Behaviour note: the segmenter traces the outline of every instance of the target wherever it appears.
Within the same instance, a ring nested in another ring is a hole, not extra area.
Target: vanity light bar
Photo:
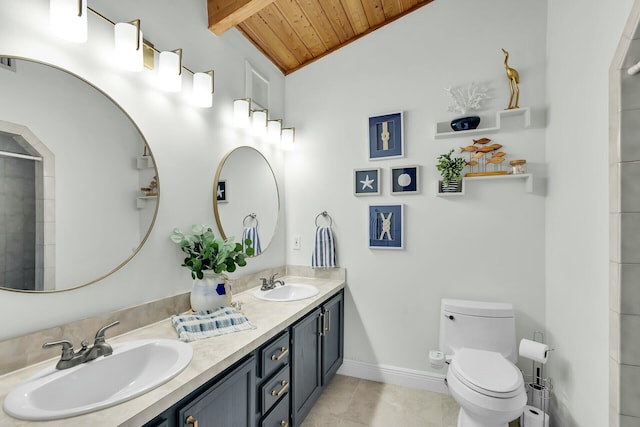
[[[126,31],[129,49],[129,55],[136,55],[135,64],[133,59],[126,60],[126,66],[118,59],[118,65],[128,70],[137,71],[141,69],[138,60],[140,43],[142,47],[142,59],[144,68],[154,69],[156,53],[159,59],[159,68],[169,70],[175,66],[177,70],[177,75],[173,70],[162,72],[165,77],[161,78],[163,90],[180,91],[182,84],[182,69],[188,72],[193,76],[194,94],[197,86],[199,95],[202,99],[198,102],[194,101],[195,104],[204,108],[212,107],[212,100],[205,100],[204,92],[201,88],[203,77],[196,77],[196,74],[208,74],[210,79],[208,97],[212,97],[214,85],[213,81],[214,77],[213,71],[197,73],[184,66],[182,62],[182,48],[174,51],[161,52],[156,49],[153,44],[143,38],[139,19],[126,23],[116,23],[93,9],[87,6],[87,0],[50,0],[52,30],[57,34],[63,37],[60,28],[65,26],[71,28],[79,25],[75,22],[79,19],[84,19],[84,37],[71,37],[70,41],[76,41],[81,43],[86,41],[86,31],[87,11],[114,26],[114,37],[118,45],[119,32]],[[131,43],[132,35],[135,35],[136,40],[135,44]],[[164,66],[160,64],[168,61],[171,65]],[[135,46],[134,53],[130,50],[131,46]],[[72,23],[63,25],[63,20]],[[161,61],[161,56],[169,58]],[[131,25],[138,29],[132,31]],[[124,25],[116,28],[120,24]],[[169,55],[160,55],[165,53]]]
[[[295,141],[295,127],[283,128],[283,119],[268,119],[268,109],[253,109],[251,98],[234,99],[233,106],[233,126],[240,128],[250,128],[253,135],[266,138],[267,142],[274,144],[280,143],[284,149],[291,149]]]

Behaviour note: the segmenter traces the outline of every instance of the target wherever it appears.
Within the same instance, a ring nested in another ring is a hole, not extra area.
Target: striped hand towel
[[[237,312],[234,308],[228,307],[222,307],[215,310],[208,310],[181,314],[172,316],[171,320],[178,333],[180,340],[187,342],[227,334],[234,332],[257,328],[245,316]]]
[[[248,239],[252,241],[252,247],[254,250],[254,256],[260,255],[261,251],[261,246],[258,232],[257,227],[253,226],[251,227],[244,227],[243,232],[242,241],[243,249],[246,249],[245,240]]]
[[[319,226],[316,230],[314,246],[312,257],[312,268],[334,268],[337,266],[336,261],[335,241],[333,236],[331,226]]]

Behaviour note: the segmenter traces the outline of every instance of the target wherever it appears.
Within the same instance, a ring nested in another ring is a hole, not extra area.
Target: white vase
[[[227,295],[225,294],[224,277],[211,271],[203,271],[203,279],[194,279],[191,291],[190,300],[192,311],[214,310],[228,305]]]

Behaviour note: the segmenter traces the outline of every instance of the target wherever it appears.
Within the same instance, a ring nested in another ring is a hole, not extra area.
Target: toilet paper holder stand
[[[550,379],[543,376],[543,364],[538,362],[532,361],[532,371],[531,375],[524,375],[525,387],[527,394],[527,404],[533,406],[548,414],[549,405],[553,386]],[[534,331],[532,339],[537,342],[544,343],[544,334],[540,331]],[[553,349],[549,349],[549,351],[553,351]]]

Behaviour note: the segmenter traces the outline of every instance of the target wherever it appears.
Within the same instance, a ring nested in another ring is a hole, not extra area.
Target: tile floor
[[[361,426],[376,427],[402,426],[407,427],[455,427],[457,423],[458,405],[449,395],[386,384],[351,377],[336,375],[327,387],[303,423],[301,427],[357,427]]]

